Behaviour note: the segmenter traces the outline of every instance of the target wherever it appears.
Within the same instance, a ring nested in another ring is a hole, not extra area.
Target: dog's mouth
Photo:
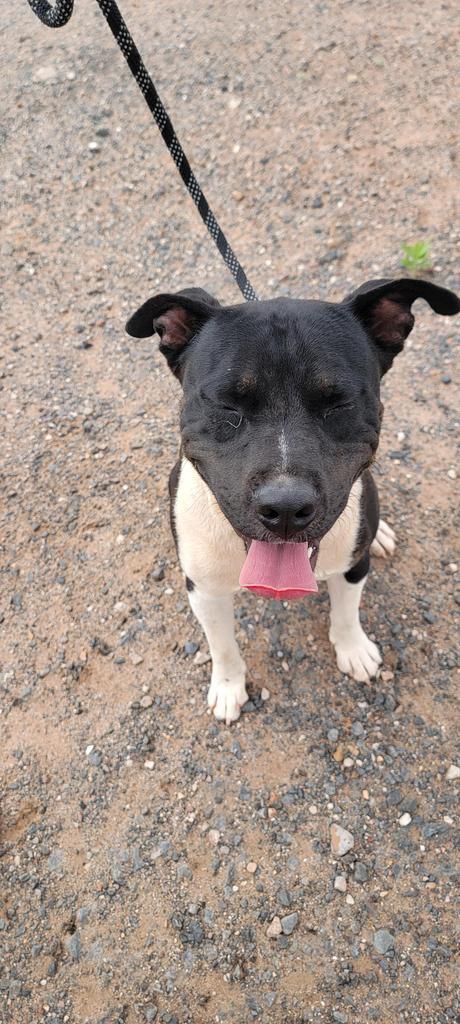
[[[245,539],[247,550],[247,556],[240,575],[239,585],[261,596],[282,600],[291,600],[303,597],[308,594],[317,592],[318,588],[314,574],[319,545],[316,541],[269,542]]]

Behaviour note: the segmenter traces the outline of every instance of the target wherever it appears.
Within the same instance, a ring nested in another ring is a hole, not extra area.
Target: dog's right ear
[[[175,294],[160,294],[147,300],[130,318],[126,325],[126,332],[133,337],[140,338],[150,337],[157,332],[160,337],[160,350],[165,356],[171,370],[180,378],[181,374],[182,357],[188,344],[220,306],[217,300],[201,288],[189,288]]]

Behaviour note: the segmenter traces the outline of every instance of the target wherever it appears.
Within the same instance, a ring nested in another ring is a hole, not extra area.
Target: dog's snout
[[[264,527],[285,540],[291,538],[305,530],[315,513],[317,507],[318,497],[316,492],[312,485],[294,478],[286,478],[281,480],[263,484],[254,494],[254,506],[258,518]]]

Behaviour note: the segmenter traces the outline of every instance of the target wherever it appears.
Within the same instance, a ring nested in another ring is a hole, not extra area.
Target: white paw
[[[385,558],[394,554],[396,542],[396,535],[390,526],[382,519],[380,519],[376,535],[370,547],[371,554],[377,557]]]
[[[248,699],[244,676],[234,679],[221,679],[223,678],[212,679],[208,694],[208,706],[213,712],[217,719],[223,721],[228,725],[235,721],[239,718],[241,709]]]
[[[376,675],[382,660],[377,645],[368,638],[364,631],[360,628],[359,634],[353,637],[349,637],[346,641],[336,642],[329,636],[335,648],[338,669],[343,673],[360,682],[367,682]]]

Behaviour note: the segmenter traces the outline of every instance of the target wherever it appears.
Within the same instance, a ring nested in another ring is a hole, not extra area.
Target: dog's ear
[[[427,281],[407,278],[393,280],[389,279],[369,281],[346,298],[344,302],[359,320],[377,347],[382,374],[390,368],[394,358],[403,348],[405,340],[411,331],[415,322],[411,309],[412,303],[418,298],[424,298],[437,314],[450,316],[460,312],[460,299],[452,292]]]
[[[164,293],[150,298],[131,316],[126,325],[126,330],[129,335],[138,338],[150,337],[156,332],[160,337],[160,350],[165,356],[172,371],[179,377],[183,353],[187,345],[220,306],[217,300],[201,288],[189,288],[175,294]]]

